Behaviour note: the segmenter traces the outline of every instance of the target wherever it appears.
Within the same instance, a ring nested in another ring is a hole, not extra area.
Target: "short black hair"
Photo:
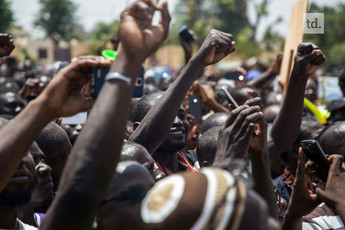
[[[146,95],[141,98],[137,103],[134,109],[133,121],[136,122],[141,122],[146,115],[153,106],[163,94],[165,92],[161,91],[157,91],[159,92],[154,92]]]
[[[212,164],[214,160],[217,149],[217,144],[219,133],[222,127],[221,126],[217,126],[209,129],[203,134],[199,137],[197,144],[197,154],[200,165],[202,165],[205,160],[208,161],[209,165],[213,165]]]
[[[218,112],[213,114],[203,121],[203,123],[201,129],[201,134],[205,133],[207,130],[213,127],[218,126],[222,126],[224,122],[228,119],[229,115],[229,113],[227,112]]]

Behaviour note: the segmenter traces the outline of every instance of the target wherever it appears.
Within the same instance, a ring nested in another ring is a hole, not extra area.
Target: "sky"
[[[98,22],[111,22],[115,19],[118,19],[121,11],[134,0],[72,0],[79,6],[77,13],[79,21],[86,31],[90,31]],[[280,16],[284,20],[273,29],[281,35],[285,36],[288,30],[289,22],[293,3],[300,1],[298,0],[270,0],[269,9],[268,7],[269,17],[263,18],[258,31],[259,39],[267,25],[271,24]],[[12,0],[12,9],[15,15],[16,23],[31,32],[33,37],[42,37],[43,33],[38,29],[33,27],[33,22],[37,16],[39,9],[40,9],[39,0]],[[328,5],[332,6],[345,0],[333,0],[329,1],[321,0],[309,0],[309,3],[316,3],[319,5]],[[254,20],[254,5],[261,2],[263,0],[248,0],[249,4],[249,16],[251,20]],[[178,0],[168,0],[170,12],[172,12]]]

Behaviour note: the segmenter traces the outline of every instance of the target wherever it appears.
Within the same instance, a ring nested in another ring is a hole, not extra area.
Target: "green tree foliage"
[[[249,21],[247,15],[247,0],[214,0],[214,6],[216,10],[214,16],[218,22],[217,24],[220,30],[231,33],[235,36],[241,32],[241,30],[248,26],[250,26]]]
[[[336,65],[344,65],[345,63],[345,14],[345,3],[340,3],[333,7],[323,6],[321,7],[315,4],[311,4],[309,11],[311,13],[324,13],[324,34],[306,34],[304,37],[304,41],[310,41],[314,43],[320,47],[327,58],[327,60],[324,66],[329,70],[332,67]]]
[[[41,7],[38,16],[35,21],[34,25],[43,29],[47,37],[51,38],[56,45],[60,41],[67,41],[72,38],[76,38],[77,34],[75,33],[76,21],[76,17],[75,12],[76,14],[77,6],[70,0],[39,0]]]
[[[260,49],[255,39],[260,20],[260,19],[268,14],[267,7],[269,3],[269,0],[264,0],[260,3],[255,5],[256,11],[255,22],[251,24],[249,20],[247,12],[249,0],[180,0],[175,9],[175,15],[177,19],[176,24],[180,26],[185,25],[192,29],[199,38],[196,45],[200,46],[202,42],[211,29],[213,28],[230,33],[234,36],[236,42],[238,47],[240,46],[243,48],[236,50],[244,55],[260,54]],[[243,44],[238,44],[240,40]]]
[[[6,0],[0,0],[0,32],[5,33],[3,32],[8,32],[8,31],[13,25],[14,21],[14,17],[12,12],[11,9],[10,1]]]
[[[112,36],[117,32],[119,26],[119,22],[120,21],[116,20],[111,23],[107,23],[101,22],[95,25],[93,29],[90,34],[91,39],[90,42],[90,53],[95,54],[95,52],[99,47],[110,48],[112,47],[107,47],[109,41]]]
[[[193,30],[198,38],[196,42],[198,46],[202,46],[201,45],[204,39],[212,28],[218,28],[214,24],[218,22],[213,18],[214,14],[214,11],[212,6],[211,1],[205,0],[180,0],[176,6],[175,13],[174,12],[176,21],[175,24],[179,27],[186,25]]]

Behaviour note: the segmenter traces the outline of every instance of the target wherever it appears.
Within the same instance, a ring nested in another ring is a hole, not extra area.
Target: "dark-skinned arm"
[[[212,30],[206,39],[198,52],[188,63],[182,71],[180,75],[161,97],[144,118],[129,139],[145,146],[149,153],[153,154],[156,149],[161,145],[169,131],[182,102],[192,83],[199,77],[200,77],[205,67],[208,65],[216,63],[235,50],[234,46],[235,44],[232,40],[232,35],[215,30]],[[146,134],[150,132],[150,136]]]
[[[254,185],[254,190],[267,202],[269,210],[270,215],[275,218],[278,219],[277,204],[274,189],[272,183],[270,167],[269,158],[269,154],[267,144],[267,123],[264,118],[259,118],[257,121],[258,126],[257,135],[252,136],[248,152],[251,160],[252,166],[252,173],[255,184]]]
[[[99,59],[84,59],[76,62],[63,69],[57,74],[38,98],[34,100],[12,121],[0,131],[0,174],[2,175],[0,181],[0,191],[4,188],[11,177],[20,164],[22,159],[30,147],[35,138],[44,127],[47,124],[53,119],[63,116],[71,116],[81,111],[85,111],[92,106],[93,100],[84,98],[80,91],[92,75],[87,75],[92,66],[109,66],[110,62]]]
[[[331,163],[325,188],[318,187],[316,190],[317,198],[326,203],[329,207],[336,211],[340,217],[343,223],[345,223],[345,203],[343,198],[345,189],[345,170],[343,167],[344,160],[343,156],[339,155],[333,155],[329,157],[330,164]]]
[[[254,86],[255,88],[259,89],[270,80],[279,74],[280,70],[281,63],[282,59],[282,54],[278,54],[275,59],[273,65],[264,72],[258,77],[246,83],[248,85]]]
[[[318,206],[321,202],[313,191],[314,187],[312,182],[310,178],[307,174],[306,169],[305,158],[303,150],[301,148],[299,149],[298,164],[296,173],[296,177],[295,179],[291,196],[290,202],[284,221],[282,229],[287,230],[294,229],[292,230],[302,229],[302,217],[308,214]]]
[[[230,167],[231,161],[234,158],[243,159],[248,151],[252,164],[252,174],[254,181],[254,190],[265,199],[268,205],[270,214],[272,217],[277,218],[277,206],[270,174],[270,170],[268,158],[267,139],[267,125],[259,106],[255,104],[260,102],[258,96],[245,103],[248,103],[233,110],[219,133],[216,156],[215,157],[214,166]],[[258,134],[257,136],[253,136],[254,132],[256,129]],[[247,105],[253,102],[254,106]],[[257,125],[259,126],[259,129],[257,130]]]
[[[136,1],[121,14],[120,31],[122,41],[118,49],[118,55],[109,72],[116,72],[132,80],[130,86],[124,81],[115,79],[106,81],[89,116],[88,120],[73,149],[64,170],[57,194],[40,228],[41,229],[91,229],[92,224],[99,204],[103,198],[107,188],[113,176],[120,154],[123,142],[133,88],[134,84],[142,63],[164,40],[168,33],[170,18],[166,1],[160,7],[150,1]],[[150,26],[154,9],[160,10],[162,14],[162,21],[156,26]]]
[[[304,100],[305,89],[309,76],[326,60],[320,49],[316,46],[310,43],[301,43],[298,48],[293,68],[286,92],[286,95],[280,111],[274,122],[270,133],[272,140],[269,144],[269,149],[270,157],[274,157],[283,152],[289,150],[292,146],[299,132],[302,116]]]

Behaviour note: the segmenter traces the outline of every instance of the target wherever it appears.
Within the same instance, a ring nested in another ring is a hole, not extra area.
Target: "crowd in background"
[[[298,46],[289,80],[285,82],[279,79],[282,57],[279,53],[269,66],[243,61],[240,66],[223,71],[207,71],[215,64],[236,50],[236,39],[227,31],[211,30],[200,49],[193,55],[193,46],[181,36],[180,40],[185,56],[185,66],[178,71],[157,71],[154,67],[143,72],[142,63],[156,51],[168,35],[170,16],[166,1],[159,5],[150,0],[138,0],[122,12],[116,45],[117,55],[114,61],[98,56],[84,56],[73,58],[70,63],[58,62],[51,68],[42,68],[28,59],[22,67],[10,54],[15,49],[14,38],[7,34],[0,34],[0,184],[0,229],[238,229],[344,229],[345,213],[345,169],[343,165],[345,150],[345,103],[343,99],[331,102],[327,108],[329,113],[322,119],[305,101],[318,106],[318,77],[315,72],[326,60],[321,48],[311,43],[302,43]],[[93,96],[94,78],[96,68],[110,68],[98,97]],[[314,159],[300,145],[305,140],[320,153],[321,147],[325,155],[319,155]],[[87,112],[87,121],[66,123],[63,118]],[[134,97],[139,75],[143,76],[142,95]],[[157,25],[151,26],[153,12],[161,11],[161,22]],[[339,88],[345,93],[345,70],[339,73]],[[226,92],[230,93],[234,101],[227,99]]]

